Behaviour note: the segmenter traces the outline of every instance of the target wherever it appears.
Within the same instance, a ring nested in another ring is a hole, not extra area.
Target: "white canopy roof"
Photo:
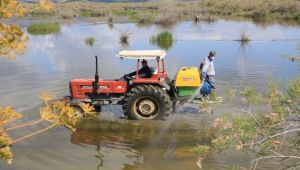
[[[124,51],[119,51],[117,54],[118,57],[134,59],[157,59],[158,56],[161,60],[162,59],[166,56],[166,52],[163,50],[122,50]]]

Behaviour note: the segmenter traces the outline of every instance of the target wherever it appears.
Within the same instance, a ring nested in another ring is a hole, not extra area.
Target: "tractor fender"
[[[169,94],[169,92],[171,89],[170,85],[166,84],[168,83],[163,82],[161,83],[151,83],[147,84],[143,83],[133,84],[129,86],[128,87],[125,93],[125,94],[133,88],[133,87],[141,85],[150,85],[157,86],[161,88]]]
[[[171,88],[170,85],[165,82],[161,82],[163,83],[159,83],[159,87],[160,85],[163,89],[164,88],[168,91],[170,91]]]

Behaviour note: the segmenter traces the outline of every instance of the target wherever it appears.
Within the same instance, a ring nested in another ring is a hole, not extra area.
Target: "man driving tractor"
[[[138,70],[138,72],[139,77],[142,78],[150,78],[152,76],[152,72],[149,66],[148,65],[147,61],[143,59],[141,62],[142,66],[142,68]],[[135,71],[132,72],[128,74],[125,74],[124,77],[129,77],[136,76],[136,74],[137,72]]]

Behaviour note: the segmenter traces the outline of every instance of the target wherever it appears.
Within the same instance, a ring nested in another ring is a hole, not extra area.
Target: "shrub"
[[[150,39],[150,43],[158,45],[159,47],[166,50],[172,47],[173,43],[173,38],[172,33],[168,32],[169,31],[165,31],[163,32],[162,32],[155,36],[152,36]]]
[[[27,28],[27,32],[33,35],[39,35],[54,34],[60,32],[60,25],[57,23],[36,23],[31,25]]]

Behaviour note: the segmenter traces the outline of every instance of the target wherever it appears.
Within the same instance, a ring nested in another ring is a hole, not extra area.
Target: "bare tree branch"
[[[300,157],[298,156],[287,156],[281,155],[283,156],[276,155],[278,156],[271,156],[261,157],[253,160],[251,165],[250,170],[256,170],[257,165],[260,160],[266,159],[281,158],[285,158],[296,159],[300,159]]]
[[[258,144],[263,143],[265,141],[272,138],[282,135],[292,132],[296,131],[300,131],[300,128],[295,128],[297,129],[293,129],[279,133],[271,136],[269,136],[255,143]]]
[[[18,125],[11,127],[6,128],[5,130],[8,131],[20,128],[24,127],[29,126],[40,123],[40,122],[44,120],[42,119],[37,120],[33,121]]]
[[[34,132],[22,137],[16,139],[11,142],[10,145],[15,143],[26,139],[39,134],[48,130],[56,126],[58,124],[55,123],[45,128],[38,131]]]

